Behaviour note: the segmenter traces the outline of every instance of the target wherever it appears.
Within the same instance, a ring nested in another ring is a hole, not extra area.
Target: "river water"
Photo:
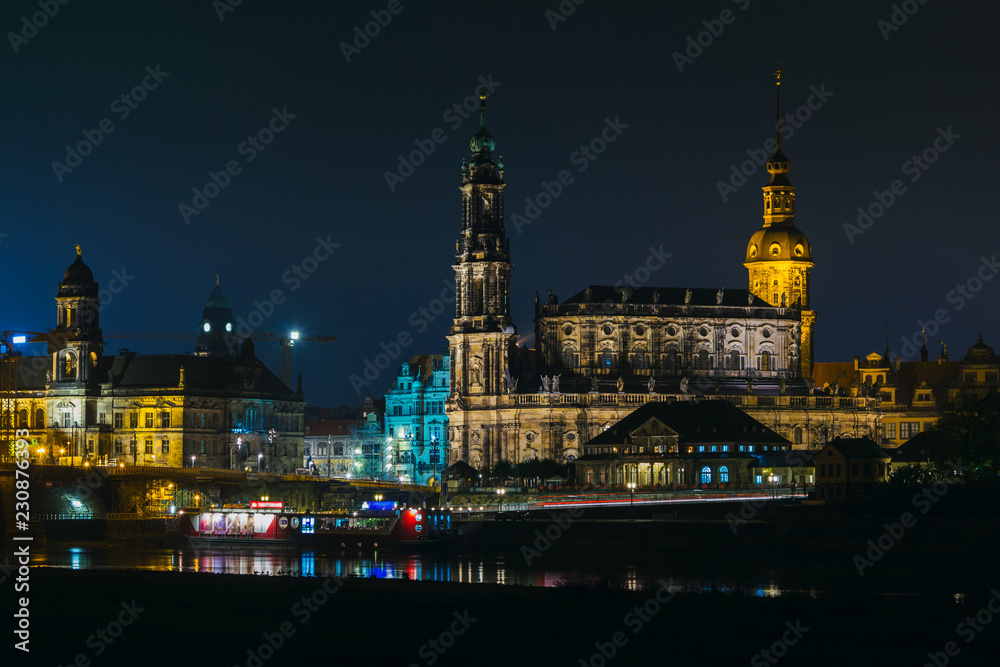
[[[707,575],[672,567],[661,559],[645,558],[640,554],[575,557],[540,555],[529,568],[525,558],[516,554],[405,552],[400,551],[326,554],[308,551],[247,549],[203,550],[136,547],[63,547],[51,544],[44,550],[36,553],[32,564],[63,568],[95,570],[145,570],[237,574],[255,576],[348,576],[553,587],[566,583],[596,582],[604,578],[613,584],[634,590],[644,589],[658,579],[672,580],[677,590],[739,590],[765,597],[792,591],[810,593],[817,590],[799,576],[766,571],[757,576],[744,573]]]

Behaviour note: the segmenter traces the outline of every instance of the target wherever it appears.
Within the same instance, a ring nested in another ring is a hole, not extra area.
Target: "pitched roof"
[[[939,433],[932,430],[919,433],[908,440],[892,451],[892,461],[900,463],[924,463],[930,460],[935,450],[942,445]]]
[[[777,468],[783,467],[798,468],[811,468],[815,465],[813,459],[819,450],[785,450],[783,451],[772,451],[756,453],[754,455],[757,461],[756,467]]]
[[[441,471],[441,478],[445,480],[452,480],[472,478],[480,476],[477,470],[466,462],[460,460]]]
[[[721,400],[700,400],[696,401],[648,402],[585,444],[589,445],[620,444],[653,418],[658,419],[680,435],[680,441],[686,443],[718,443],[789,444],[789,441],[727,401]]]
[[[115,389],[140,389],[150,387],[177,387],[180,383],[180,369],[184,367],[184,383],[186,393],[236,393],[247,392],[267,394],[286,400],[302,400],[299,396],[287,386],[257,358],[243,360],[185,355],[144,355],[130,353],[101,359],[103,369]]]
[[[674,305],[744,307],[748,306],[770,308],[770,304],[754,296],[752,302],[748,304],[750,292],[744,289],[723,289],[722,305],[717,303],[717,294],[720,288],[691,288],[691,297],[689,303],[684,303],[688,288],[676,287],[640,287],[638,288],[626,288],[632,291],[626,303],[633,304],[649,304]],[[621,287],[606,285],[592,285],[562,302],[564,304],[588,303],[587,290],[590,290],[589,303],[599,303],[610,301],[616,303],[621,303]],[[658,298],[654,301],[654,290]]]
[[[814,385],[819,388],[823,388],[827,384],[831,385],[837,381],[840,388],[850,388],[856,379],[856,374],[853,361],[850,362],[818,362],[814,363],[813,372]]]
[[[865,437],[863,438],[837,438],[829,442],[827,446],[835,448],[846,459],[882,458],[887,459],[891,458],[890,455],[869,438]]]

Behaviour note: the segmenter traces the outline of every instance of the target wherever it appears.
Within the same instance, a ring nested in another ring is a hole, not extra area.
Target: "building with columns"
[[[206,304],[199,330],[202,334],[193,355],[143,355],[126,351],[114,356],[105,355],[98,287],[78,245],[76,258],[66,271],[58,287],[56,327],[32,341],[47,344],[47,355],[18,358],[14,414],[19,427],[28,429],[33,459],[43,463],[138,465],[178,467],[194,466],[291,472],[302,463],[304,401],[300,385],[296,392],[288,388],[255,355],[251,339],[232,349],[208,334],[226,331],[233,321],[229,302],[217,284]]]
[[[809,297],[809,271],[813,265],[811,245],[794,223],[794,188],[787,177],[792,165],[783,152],[779,127],[775,152],[766,165],[771,178],[763,188],[763,226],[750,237],[745,257],[749,289],[588,286],[562,303],[550,290],[545,301],[535,294],[535,352],[516,348],[517,332],[510,314],[511,245],[504,226],[505,171],[503,161],[494,157],[495,141],[486,126],[486,103],[481,99],[479,128],[470,143],[472,159],[462,167],[461,194],[462,229],[456,247],[455,275],[457,294],[455,318],[448,337],[452,365],[448,411],[452,463],[461,459],[478,468],[505,459],[517,462],[531,457],[575,460],[582,454],[581,446],[647,402],[683,399],[695,395],[725,399],[799,448],[818,447],[834,437],[877,437],[880,397],[817,395],[811,381],[814,366],[813,329],[816,319]]]

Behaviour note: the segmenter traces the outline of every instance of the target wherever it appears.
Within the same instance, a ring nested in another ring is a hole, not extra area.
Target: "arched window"
[[[67,351],[63,353],[59,367],[62,380],[76,380],[76,368],[75,359],[72,353]]]
[[[734,350],[729,354],[728,365],[728,370],[735,371],[740,370],[741,356],[738,350]]]
[[[613,351],[609,346],[602,349],[600,360],[600,366],[603,368],[615,368],[615,355]]]
[[[760,357],[760,370],[765,371],[771,370],[771,357],[768,351],[762,351]]]
[[[579,354],[569,345],[565,345],[562,350],[562,362],[564,367],[569,368],[577,368],[579,365]]]
[[[45,428],[45,414],[43,409],[40,408],[35,411],[35,425],[34,425],[36,429],[41,429]]]
[[[594,483],[594,472],[592,468],[588,468],[586,472],[585,478],[586,480],[586,484],[591,485]]]
[[[28,409],[21,409],[19,412],[19,421],[18,428],[24,429],[29,428],[28,419]]]
[[[696,370],[709,370],[709,354],[707,350],[701,350],[696,357]]]
[[[723,466],[719,468],[719,479],[720,483],[729,483],[729,472],[727,466]]]
[[[802,427],[798,426],[794,428],[794,444],[803,444],[803,431]]]
[[[671,350],[667,352],[664,358],[664,369],[669,373],[673,373],[679,370],[679,357],[676,351]]]
[[[704,466],[701,471],[701,484],[710,484],[712,476],[711,469],[709,466]]]
[[[631,365],[632,369],[644,369],[648,367],[647,355],[641,349],[633,352],[632,356]]]

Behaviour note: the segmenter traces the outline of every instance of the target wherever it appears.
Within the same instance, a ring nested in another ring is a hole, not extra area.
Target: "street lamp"
[[[236,440],[236,446],[232,456],[231,468],[235,470],[238,457],[241,452],[242,446],[242,439],[239,435]]]
[[[260,473],[263,454],[262,453],[258,453],[258,463],[257,472]]]
[[[195,467],[195,463],[196,457],[195,455],[191,455],[191,466],[194,467]]]
[[[773,501],[776,497],[775,492],[775,485],[776,477],[773,475],[769,475],[767,480],[771,483],[772,491],[772,499]]]
[[[498,513],[502,513],[502,504],[505,493],[505,488],[500,488],[496,490],[498,497]]]
[[[630,491],[630,509],[634,507],[634,492],[636,485],[633,481],[626,484]]]
[[[269,466],[271,465],[275,457],[275,453],[273,443],[274,438],[277,432],[273,427],[269,429],[268,434],[269,449],[268,453],[269,457]]]

